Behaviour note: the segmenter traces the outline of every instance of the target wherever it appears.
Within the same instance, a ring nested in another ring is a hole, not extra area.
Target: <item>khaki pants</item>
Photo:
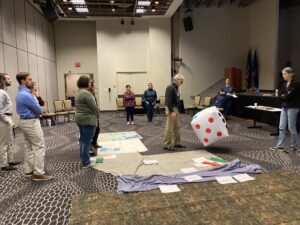
[[[25,143],[25,157],[24,159],[25,173],[30,173],[32,172],[37,175],[41,175],[45,173],[44,170],[45,147],[44,135],[40,124],[40,120],[38,119],[31,119],[25,120],[21,119],[19,125],[19,126],[24,133]]]
[[[12,128],[10,124],[6,122],[0,120],[0,168],[8,166],[8,162],[12,162],[13,160],[12,143],[13,139],[12,134]]]
[[[172,135],[174,139],[174,144],[176,145],[180,144],[180,130],[179,115],[178,108],[174,108],[174,112],[176,113],[176,118],[174,119],[172,119],[167,107],[166,108],[166,125],[164,133],[164,136],[163,147],[171,147],[172,139]]]

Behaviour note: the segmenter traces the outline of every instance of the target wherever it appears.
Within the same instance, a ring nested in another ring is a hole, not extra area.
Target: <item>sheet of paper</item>
[[[192,175],[188,176],[182,177],[189,182],[191,182],[203,179],[201,176],[195,175]]]
[[[181,168],[180,171],[184,173],[188,173],[197,172],[198,170],[193,167],[189,168]]]
[[[154,159],[152,160],[143,160],[143,163],[146,165],[158,164],[158,161]]]
[[[232,178],[234,177],[228,176],[223,176],[221,177],[216,177],[217,182],[221,183],[219,184],[224,184],[237,183],[237,181]]]
[[[239,181],[240,182],[244,182],[254,180],[256,179],[252,177],[245,173],[246,174],[241,174],[233,176],[233,178]]]
[[[195,166],[199,168],[204,167],[209,167],[210,165],[199,163],[194,163],[194,167]]]
[[[238,98],[238,96],[234,94],[230,96],[233,96],[231,97]]]
[[[159,185],[160,191],[163,193],[168,193],[177,192],[181,191],[178,187],[177,185]]]

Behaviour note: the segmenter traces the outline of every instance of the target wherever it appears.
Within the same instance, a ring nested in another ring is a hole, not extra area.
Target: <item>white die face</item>
[[[203,144],[204,146],[208,146],[228,136],[228,131],[226,121],[222,115],[215,106],[208,108],[201,111],[194,116],[192,121],[191,124],[193,129],[197,136]]]

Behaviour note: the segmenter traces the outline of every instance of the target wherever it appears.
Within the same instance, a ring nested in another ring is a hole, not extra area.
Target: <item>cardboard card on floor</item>
[[[233,178],[240,182],[244,182],[254,180],[256,179],[252,177],[245,173],[246,174],[240,174],[233,176]]]
[[[191,182],[203,179],[201,176],[195,175],[192,175],[188,176],[182,177],[189,182]]]
[[[181,168],[180,171],[184,173],[188,173],[197,172],[198,170],[193,167],[189,168]]]
[[[158,161],[156,159],[148,160],[144,159],[146,160],[143,160],[143,163],[146,165],[158,164]]]
[[[106,155],[101,157],[105,160],[109,159],[113,159],[117,158],[117,155]]]
[[[217,182],[221,183],[219,184],[224,184],[237,183],[236,179],[235,181],[231,176],[223,176],[219,177],[216,177]]]
[[[159,188],[162,193],[168,193],[179,192],[181,191],[178,187],[177,185],[159,185]]]

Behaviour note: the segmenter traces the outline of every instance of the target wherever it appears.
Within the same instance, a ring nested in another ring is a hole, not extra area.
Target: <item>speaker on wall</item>
[[[43,12],[46,19],[51,22],[56,20],[58,19],[58,15],[55,8],[54,2],[51,0],[34,0],[35,3],[39,4],[40,7]]]
[[[183,21],[184,27],[186,32],[194,30],[193,29],[192,17],[190,16],[189,16],[183,19]]]

